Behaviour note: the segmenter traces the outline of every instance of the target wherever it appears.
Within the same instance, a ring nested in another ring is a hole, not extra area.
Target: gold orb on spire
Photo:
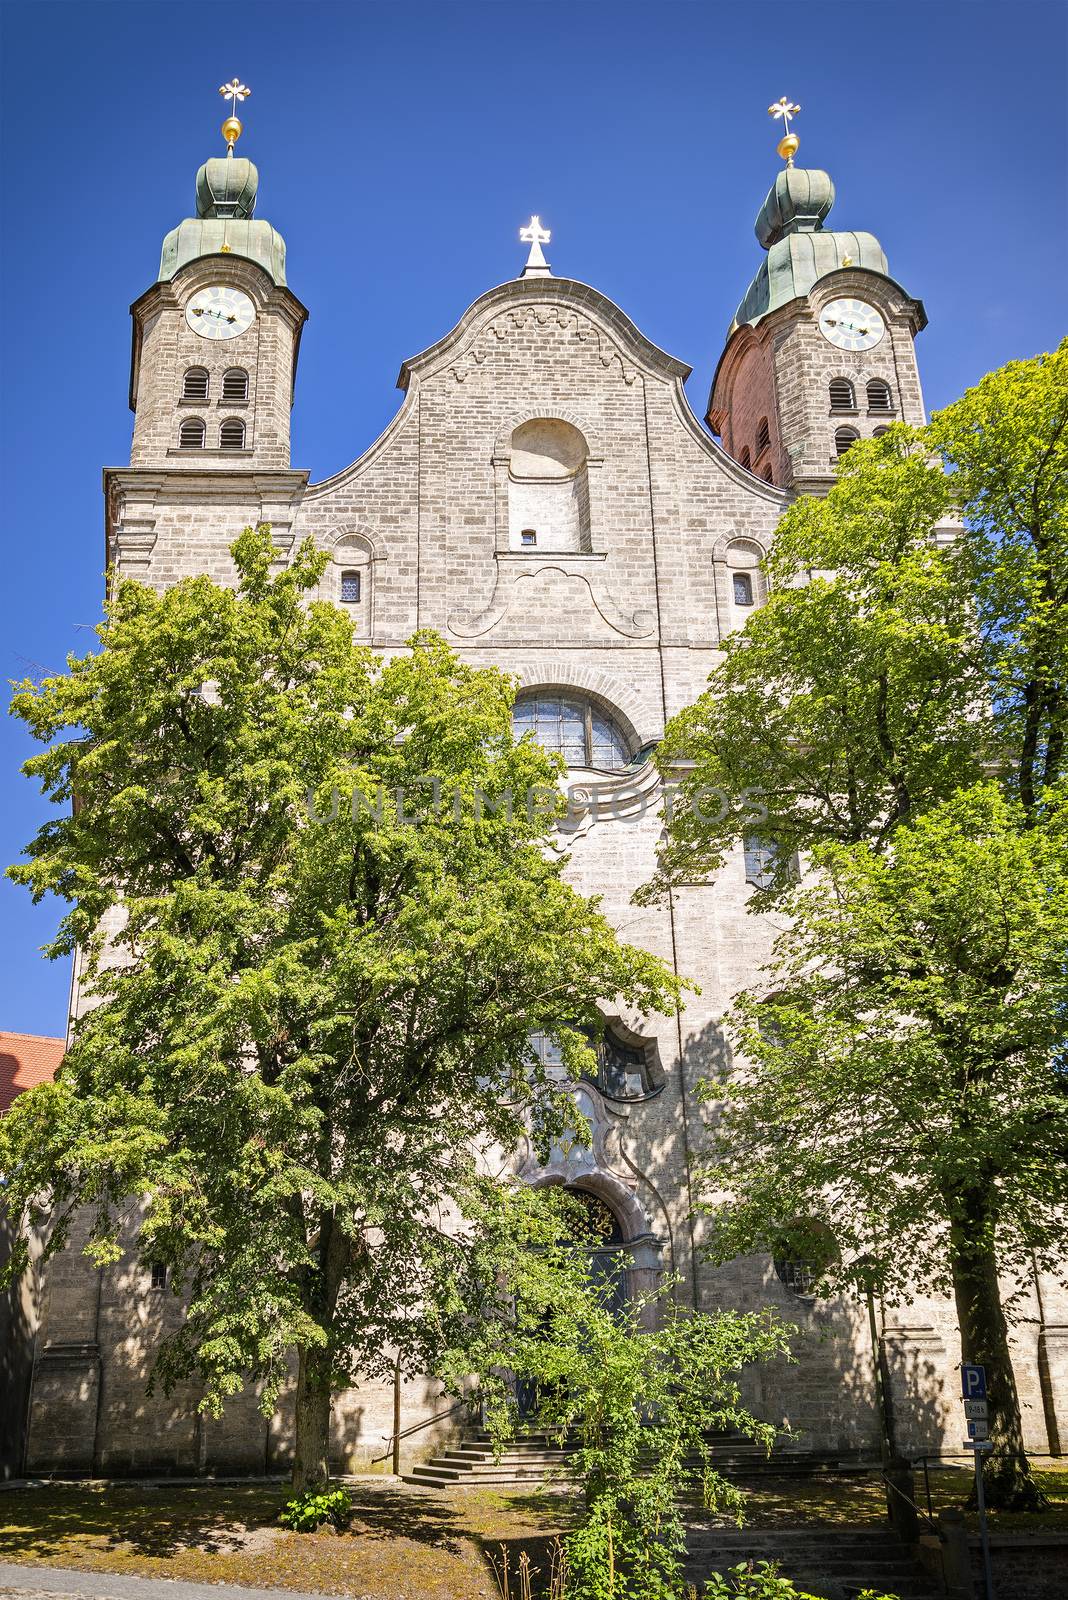
[[[230,83],[220,86],[219,91],[220,95],[231,100],[231,115],[222,123],[221,132],[231,154],[235,143],[243,131],[243,126],[236,114],[237,105],[249,97],[252,90],[235,76]]]
[[[797,115],[801,109],[799,105],[792,103],[785,96],[768,108],[769,114],[774,118],[783,120],[784,128],[784,136],[777,145],[777,152],[786,162],[788,167],[793,166],[793,158],[799,147],[799,138],[789,130],[791,118]]]

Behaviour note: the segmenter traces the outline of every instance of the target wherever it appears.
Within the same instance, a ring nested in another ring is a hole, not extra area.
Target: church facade
[[[552,273],[540,248],[548,238],[533,218],[530,261],[519,278],[484,292],[435,345],[401,364],[402,405],[384,433],[351,464],[319,484],[290,462],[290,425],[304,308],[287,283],[284,241],[254,213],[258,174],[231,150],[197,174],[196,212],[166,236],[157,280],[134,304],[131,463],[105,472],[107,562],[116,572],[163,588],[190,573],[234,581],[229,546],[247,524],[270,523],[279,564],[308,536],[332,557],[319,592],[350,611],[359,637],[381,653],[400,651],[417,628],[435,628],[470,662],[497,666],[517,679],[516,723],[566,756],[571,804],[562,832],[575,885],[600,896],[622,936],[658,954],[702,990],[673,1017],[612,1017],[597,1079],[575,1089],[593,1140],[542,1169],[529,1149],[515,1153],[517,1171],[529,1181],[559,1180],[599,1198],[610,1214],[619,1281],[632,1294],[672,1271],[686,1300],[704,1307],[771,1305],[802,1328],[798,1365],[753,1374],[748,1398],[761,1416],[794,1429],[798,1446],[840,1454],[879,1450],[872,1336],[864,1307],[810,1297],[800,1265],[753,1256],[716,1269],[703,1262],[691,1169],[708,1136],[696,1086],[725,1055],[720,1017],[768,957],[776,922],[746,912],[764,865],[757,842],[741,840],[712,885],[684,889],[662,906],[636,909],[630,895],[653,871],[663,800],[651,755],[667,719],[701,693],[723,640],[763,599],[761,560],[795,495],[825,491],[841,452],[894,420],[925,421],[914,346],[925,312],[893,278],[875,237],[826,227],[835,192],[827,173],[788,166],[779,172],[756,223],[763,258],[731,325],[702,423],[686,398],[687,365],[660,350],[598,289]],[[93,1270],[73,1242],[47,1270],[30,1414],[26,1469],[101,1473],[280,1470],[290,1450],[286,1407],[267,1424],[249,1391],[217,1422],[198,1418],[194,1391],[149,1399],[144,1389],[155,1343],[182,1315],[162,1276],[130,1252],[118,1265]],[[876,1306],[899,1449],[956,1448],[958,1342],[952,1305],[922,1298],[907,1306]],[[1050,1283],[1025,1285],[1014,1353],[1030,1448],[1060,1450],[1068,1434],[1068,1311]],[[339,1470],[360,1470],[389,1457],[394,1395],[375,1384],[338,1398],[334,1443]],[[400,1401],[406,1460],[429,1454],[456,1422],[431,1379],[406,1384]]]

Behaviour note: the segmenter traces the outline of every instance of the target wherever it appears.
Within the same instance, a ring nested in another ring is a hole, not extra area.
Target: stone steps
[[[687,1578],[700,1586],[713,1571],[724,1571],[743,1562],[776,1561],[782,1574],[791,1578],[800,1587],[829,1600],[853,1600],[865,1587],[893,1594],[901,1600],[937,1600],[940,1592],[935,1582],[904,1544],[885,1528],[856,1529],[830,1527],[795,1530],[730,1529],[708,1528],[691,1522],[687,1539]]]
[[[443,1487],[512,1484],[528,1488],[556,1474],[565,1467],[574,1447],[563,1446],[541,1434],[530,1434],[514,1440],[496,1457],[488,1434],[482,1433],[444,1450],[402,1474],[403,1481],[428,1487]],[[743,1477],[810,1475],[822,1471],[841,1471],[847,1465],[840,1458],[822,1457],[800,1452],[785,1452],[768,1458],[762,1448],[736,1435],[722,1434],[711,1438],[712,1465],[725,1472]]]

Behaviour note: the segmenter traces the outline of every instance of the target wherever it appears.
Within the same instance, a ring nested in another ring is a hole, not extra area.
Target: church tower
[[[261,468],[286,469],[290,463],[290,420],[300,333],[308,313],[286,286],[284,240],[268,222],[254,218],[259,173],[252,162],[233,153],[243,125],[234,114],[222,126],[228,154],[204,162],[196,177],[196,216],[183,221],[165,237],[157,282],[130,307],[134,322],[130,401],[135,418],[130,466],[219,472]],[[236,80],[222,90],[237,104],[249,91]]]
[[[926,323],[925,309],[892,278],[879,240],[868,232],[832,231],[824,227],[836,194],[827,172],[793,166],[798,140],[788,123],[799,108],[784,99],[768,110],[786,121],[787,131],[778,148],[787,165],[777,176],[755,222],[756,238],[767,254],[734,315],[710,393],[707,421],[730,455],[761,479],[793,492],[822,493],[833,483],[835,461],[859,438],[869,437],[896,420],[918,425],[926,421],[913,339]]]

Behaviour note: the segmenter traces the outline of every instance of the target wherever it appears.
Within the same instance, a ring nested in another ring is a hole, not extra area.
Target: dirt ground
[[[77,1570],[322,1592],[358,1600],[499,1600],[496,1577],[506,1553],[513,1575],[524,1551],[535,1566],[546,1569],[553,1540],[567,1530],[576,1503],[567,1493],[497,1491],[488,1489],[426,1490],[379,1478],[349,1481],[356,1512],[346,1533],[292,1534],[278,1527],[276,1518],[288,1492],[281,1484],[230,1485],[56,1484],[0,1492],[0,1561],[69,1567]],[[885,1518],[885,1500],[877,1475],[854,1474],[835,1477],[764,1479],[748,1484],[747,1523],[756,1528],[876,1524]],[[1044,1517],[993,1517],[999,1529],[1068,1528],[1068,1465],[1038,1474],[1053,1505]],[[964,1503],[970,1480],[965,1471],[931,1473],[933,1511]],[[926,1504],[922,1475],[916,1498]]]

